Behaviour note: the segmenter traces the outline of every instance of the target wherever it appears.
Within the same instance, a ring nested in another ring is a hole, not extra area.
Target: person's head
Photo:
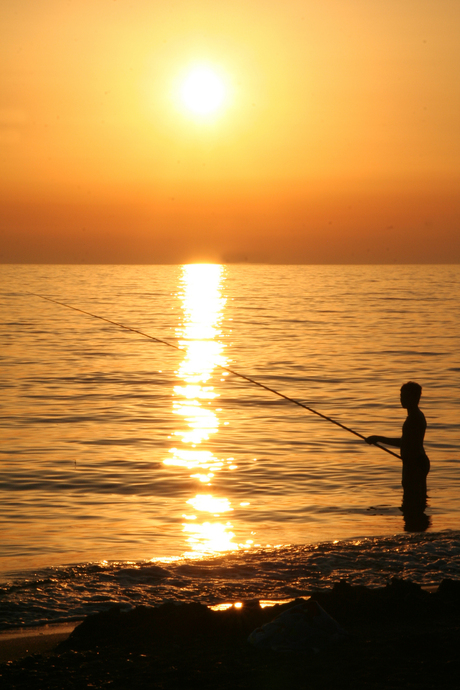
[[[410,381],[402,385],[400,392],[401,402],[402,406],[405,408],[416,405],[419,403],[422,391],[422,387],[416,382]]]

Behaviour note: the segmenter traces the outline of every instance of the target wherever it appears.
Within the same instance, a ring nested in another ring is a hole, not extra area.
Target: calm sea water
[[[242,596],[290,597],[338,579],[380,585],[396,574],[429,584],[460,575],[460,266],[192,266],[2,266],[0,300],[2,405],[0,463],[0,564],[4,601],[1,623],[8,626],[75,618],[116,601],[128,605],[176,599],[215,602]],[[432,462],[425,529],[405,523],[401,512],[400,461],[335,426],[220,369],[228,366],[300,401],[362,434],[398,435],[405,415],[399,404],[399,386],[410,378],[423,384],[422,407],[429,423],[425,446]],[[180,351],[29,294],[37,293],[121,323],[179,346]]]

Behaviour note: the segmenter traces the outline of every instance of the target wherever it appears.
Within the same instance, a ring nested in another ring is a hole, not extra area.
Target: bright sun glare
[[[221,78],[211,69],[207,67],[196,67],[189,73],[182,86],[181,93],[183,102],[189,110],[197,114],[209,114],[214,112],[222,106],[225,99],[225,87]]]

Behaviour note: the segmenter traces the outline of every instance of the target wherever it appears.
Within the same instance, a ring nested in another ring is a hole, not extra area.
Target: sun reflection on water
[[[184,351],[184,358],[176,375],[181,382],[174,387],[173,412],[178,418],[178,427],[174,435],[180,445],[169,450],[170,457],[164,460],[164,464],[191,471],[190,477],[203,487],[211,487],[217,472],[236,469],[233,458],[219,458],[208,448],[199,448],[202,443],[209,442],[212,436],[218,432],[221,422],[218,414],[223,411],[215,405],[219,394],[210,382],[218,365],[225,366],[227,362],[221,340],[221,324],[226,300],[221,290],[225,270],[223,266],[212,264],[183,265],[180,297],[182,302],[183,322],[176,332],[180,346]],[[183,528],[190,549],[194,556],[236,549],[240,546],[232,541],[235,537],[231,522],[210,519],[233,512],[230,502],[227,498],[200,492],[187,501],[188,509],[183,515]],[[226,373],[218,372],[220,381],[225,381]],[[201,522],[199,513],[206,513],[206,519]],[[191,508],[199,515],[189,514]],[[251,541],[243,546],[249,549]]]

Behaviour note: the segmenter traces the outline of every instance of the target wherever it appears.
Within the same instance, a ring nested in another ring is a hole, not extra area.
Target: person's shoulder
[[[426,426],[426,419],[424,414],[420,408],[416,408],[418,409],[414,412],[413,418],[414,416],[414,422],[420,424],[420,423]]]

